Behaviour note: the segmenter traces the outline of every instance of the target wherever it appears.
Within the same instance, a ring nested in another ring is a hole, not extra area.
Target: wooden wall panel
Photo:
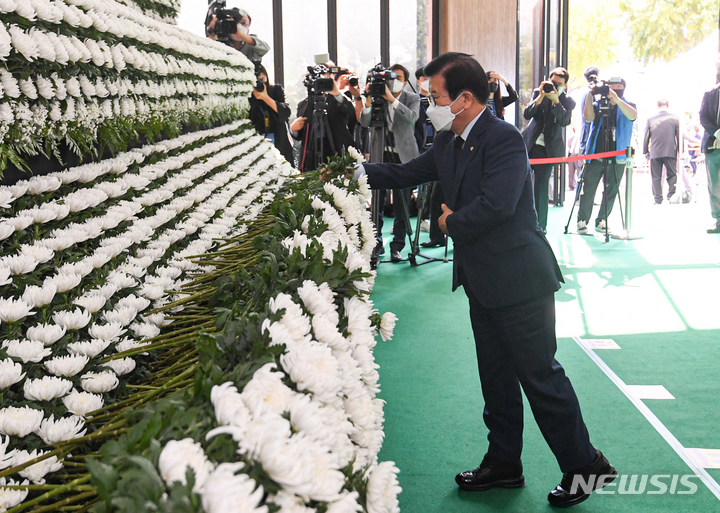
[[[516,82],[517,0],[435,0],[440,2],[440,52],[456,51],[471,54],[477,59],[486,71],[494,70],[500,73],[514,86]]]

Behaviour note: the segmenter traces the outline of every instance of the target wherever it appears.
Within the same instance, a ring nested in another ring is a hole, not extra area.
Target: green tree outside
[[[718,0],[619,0],[619,9],[625,16],[627,32],[630,38],[630,46],[638,60],[645,64],[654,61],[669,61],[694,47],[708,37],[718,25]]]

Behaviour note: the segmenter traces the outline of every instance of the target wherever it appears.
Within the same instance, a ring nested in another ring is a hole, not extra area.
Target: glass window
[[[364,85],[367,72],[381,61],[380,50],[380,0],[366,0],[360,6],[357,2],[346,0],[337,0],[338,65],[354,70],[360,78],[360,85]]]
[[[401,64],[409,70],[410,74],[408,80],[415,88],[414,74],[418,60],[418,3],[426,3],[421,0],[394,0],[390,5],[390,65]]]
[[[518,107],[516,117],[516,124],[521,131],[528,123],[521,114],[524,107],[531,102],[533,89],[540,83],[542,36],[543,0],[519,0],[518,8],[519,30],[518,65],[519,69],[518,80]]]
[[[328,53],[327,0],[313,0],[293,1],[283,1],[283,44],[285,89],[286,99],[292,111],[292,118],[294,118],[297,104],[307,96],[307,91],[303,84],[303,79],[307,71],[307,67],[314,65],[314,55]],[[357,21],[358,11],[357,5],[354,9],[354,16]],[[353,29],[357,30],[356,24]]]

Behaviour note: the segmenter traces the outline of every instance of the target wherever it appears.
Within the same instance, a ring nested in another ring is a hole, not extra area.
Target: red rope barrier
[[[617,151],[598,153],[599,154],[582,155],[567,157],[553,158],[531,159],[529,161],[531,165],[538,164],[549,164],[566,163],[574,161],[598,159],[624,155],[626,154],[626,150],[617,150]]]

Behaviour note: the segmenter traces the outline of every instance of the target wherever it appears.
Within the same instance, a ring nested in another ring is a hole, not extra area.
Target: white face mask
[[[429,82],[428,80],[424,80],[420,82],[420,89],[426,92],[427,93],[429,93]]]
[[[565,88],[563,87],[565,86],[559,86],[558,88],[557,86],[557,91],[558,95],[562,94],[563,93]]]
[[[426,113],[432,124],[438,132],[450,130],[453,122],[456,116],[466,109],[463,109],[457,113],[451,112],[451,107],[460,97],[459,95],[450,105],[444,106],[439,106],[431,104],[427,108]]]
[[[395,79],[392,85],[391,92],[395,94],[399,93],[403,90],[404,84],[405,83],[397,79]]]

